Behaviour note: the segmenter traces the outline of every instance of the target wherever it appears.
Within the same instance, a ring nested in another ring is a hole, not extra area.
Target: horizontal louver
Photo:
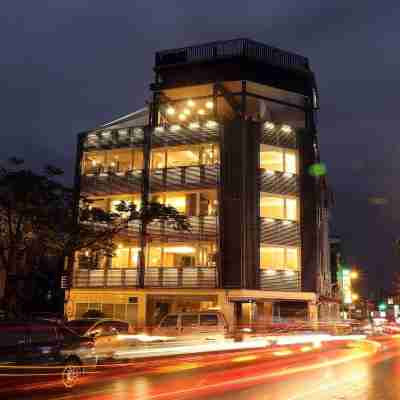
[[[301,245],[300,227],[298,222],[290,221],[275,220],[271,220],[267,218],[260,218],[260,241],[262,244],[266,244],[284,246],[292,246],[297,247]]]
[[[299,195],[299,179],[297,175],[289,175],[283,172],[277,172],[267,171],[261,168],[260,173],[260,192],[266,192],[280,194],[295,195]]]
[[[280,291],[301,291],[301,286],[300,275],[299,271],[287,271],[277,270],[272,272],[267,270],[260,270],[259,275],[259,288],[263,290]]]

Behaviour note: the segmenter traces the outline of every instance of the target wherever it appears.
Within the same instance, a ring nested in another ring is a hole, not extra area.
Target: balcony
[[[145,287],[166,288],[217,288],[216,271],[216,267],[166,267],[156,268],[158,267],[150,268],[152,267],[146,269],[145,278]]]
[[[298,196],[300,191],[299,188],[299,179],[298,175],[277,171],[271,171],[263,169],[260,169],[259,179],[260,191],[265,192],[286,195],[291,195]]]
[[[140,193],[142,188],[142,178],[143,174],[142,170],[133,170],[125,172],[111,171],[103,172],[99,169],[97,169],[89,172],[81,177],[81,193],[86,196],[102,196],[114,194]]]
[[[215,242],[218,235],[218,217],[214,216],[202,216],[198,217],[189,217],[189,221],[191,225],[191,229],[188,231],[178,231],[164,223],[154,222],[148,226],[148,233],[150,236],[151,240],[163,242],[163,241],[174,242],[197,241],[210,241]]]
[[[74,273],[73,286],[76,288],[84,288],[107,287],[134,287],[138,286],[138,273],[136,268],[131,269],[111,269],[107,270],[99,269],[77,269]]]
[[[145,286],[157,288],[215,288],[217,285],[216,272],[216,267],[164,267],[160,268],[156,267],[145,269]],[[73,288],[134,288],[138,287],[138,270],[134,268],[132,269],[110,269],[106,270],[98,269],[89,270],[85,269],[79,269],[74,272]]]
[[[154,192],[188,190],[214,188],[217,186],[219,179],[219,164],[213,165],[206,165],[156,169],[151,170],[150,177],[150,185],[152,193]]]
[[[298,148],[297,137],[297,133],[295,128],[291,128],[286,125],[286,130],[284,125],[280,124],[276,124],[269,122],[264,124],[261,140],[261,143],[276,146],[294,149]]]
[[[156,58],[155,62],[156,68],[178,65],[209,61],[227,60],[235,58],[251,59],[285,67],[298,68],[304,70],[308,70],[308,61],[305,57],[270,46],[248,39],[243,38],[226,41],[220,41],[182,48],[161,51],[156,53]]]
[[[133,128],[126,128],[113,130],[107,129],[101,131],[86,133],[83,144],[83,150],[88,151],[103,150],[124,147],[139,147],[143,146],[144,136],[144,131],[143,127],[137,127]]]
[[[283,246],[292,246],[297,247],[301,246],[301,240],[300,225],[298,222],[265,218],[260,218],[260,242],[264,244],[276,245]]]
[[[301,284],[300,271],[270,270],[266,270],[260,269],[259,274],[259,287],[261,290],[280,291],[288,291],[292,292],[301,290]]]

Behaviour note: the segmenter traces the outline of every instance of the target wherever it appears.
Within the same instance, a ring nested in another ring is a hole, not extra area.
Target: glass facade
[[[294,221],[298,221],[298,214],[299,210],[297,198],[279,195],[275,195],[261,192],[260,195],[260,216],[264,218],[282,219]]]
[[[260,144],[260,168],[270,171],[274,171],[285,172],[291,174],[298,174],[298,154],[296,150],[281,148],[264,144]]]
[[[287,269],[292,270],[297,270],[300,268],[299,257],[299,249],[294,247],[272,246],[266,246],[260,248],[260,265],[261,269],[278,269],[283,270]]]

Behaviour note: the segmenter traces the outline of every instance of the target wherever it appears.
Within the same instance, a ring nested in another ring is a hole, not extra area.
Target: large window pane
[[[176,148],[178,149],[169,149],[167,153],[167,167],[175,167],[195,165],[199,165],[199,148],[194,146],[192,148],[182,149]]]
[[[286,151],[285,156],[285,171],[289,173],[296,174],[297,172],[297,160],[296,153],[288,151]]]
[[[108,167],[110,170],[114,170],[118,172],[125,172],[131,169],[132,169],[132,153],[131,149],[127,149],[123,150],[112,150],[108,155]]]
[[[171,206],[178,210],[181,213],[186,213],[186,196],[184,195],[178,195],[174,196],[167,196],[166,199],[166,205]]]
[[[85,173],[89,173],[96,172],[100,170],[104,169],[106,160],[106,152],[104,151],[102,152],[90,152],[86,153],[85,152],[83,169]]]
[[[261,195],[260,208],[260,213],[261,217],[274,218],[281,219],[285,218],[284,211],[284,198],[279,197],[275,197],[267,195]]]
[[[260,168],[261,168],[273,171],[284,171],[283,150],[278,149],[265,148],[263,145],[260,154]]]
[[[129,266],[129,248],[118,248],[115,253],[115,254],[112,258],[112,268],[128,268]]]
[[[202,147],[201,153],[202,157],[201,164],[206,165],[213,165],[219,163],[219,149],[217,145],[213,144],[209,144]]]
[[[166,152],[164,151],[154,151],[152,152],[151,161],[151,168],[156,169],[166,168],[165,167],[165,160]]]
[[[151,246],[149,250],[148,265],[148,266],[153,267],[160,267],[161,265],[161,258],[162,252],[161,247],[155,247]]]
[[[135,169],[143,169],[143,152],[139,150],[140,151],[134,151],[133,156],[132,168]]]
[[[283,268],[284,264],[284,247],[264,247],[260,249],[260,264],[261,268]]]
[[[299,265],[298,264],[298,249],[296,248],[287,248],[286,251],[286,266],[290,268],[297,269],[298,269]]]
[[[298,215],[297,206],[298,202],[297,199],[290,198],[286,198],[286,219],[295,221],[296,220],[298,219]]]

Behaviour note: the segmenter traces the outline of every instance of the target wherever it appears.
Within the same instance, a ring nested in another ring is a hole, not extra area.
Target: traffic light
[[[383,302],[381,303],[380,303],[378,307],[380,311],[385,311],[387,308],[387,304]]]

